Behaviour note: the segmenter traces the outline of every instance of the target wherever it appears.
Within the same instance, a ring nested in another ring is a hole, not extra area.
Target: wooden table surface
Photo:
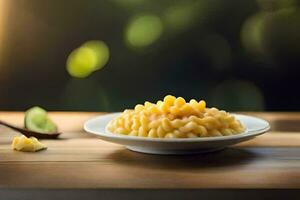
[[[123,146],[106,142],[86,133],[81,129],[84,121],[102,113],[64,112],[51,112],[51,117],[59,126],[63,134],[59,140],[42,140],[49,148],[45,151],[34,153],[19,152],[11,150],[11,140],[17,133],[0,126],[0,188],[93,188],[102,189],[106,188],[115,189],[125,188],[130,189],[173,189],[177,188],[190,189],[217,188],[300,188],[300,113],[247,113],[268,120],[273,128],[270,132],[249,141],[231,147],[219,152],[205,154],[184,156],[163,156],[142,154],[129,151]],[[22,125],[24,114],[20,112],[0,112],[0,119],[18,125]]]

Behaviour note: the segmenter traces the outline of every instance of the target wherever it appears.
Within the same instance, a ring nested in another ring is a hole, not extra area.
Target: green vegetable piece
[[[36,107],[31,108],[25,112],[25,128],[29,129],[30,130],[42,133],[48,133],[57,132],[57,125],[48,117],[47,112],[47,111],[42,108],[36,106]]]

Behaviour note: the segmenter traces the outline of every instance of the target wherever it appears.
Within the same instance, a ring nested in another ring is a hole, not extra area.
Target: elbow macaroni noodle
[[[156,104],[145,101],[144,105],[137,104],[133,110],[127,109],[117,118],[109,122],[107,129],[113,133],[144,137],[159,138],[191,138],[200,137],[223,136],[238,134],[244,131],[245,129],[242,124],[231,115],[225,111],[219,110],[216,108],[206,108],[206,102],[202,100],[198,102],[192,98],[188,104],[183,97],[174,98],[176,97],[169,95],[164,98],[163,102],[159,100]]]

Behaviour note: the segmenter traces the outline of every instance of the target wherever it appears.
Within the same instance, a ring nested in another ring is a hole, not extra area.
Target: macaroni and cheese
[[[206,102],[202,100],[199,102],[193,99],[188,102],[186,102],[184,98],[168,95],[163,100],[156,103],[145,102],[144,105],[138,104],[133,110],[127,109],[117,118],[109,122],[107,129],[113,133],[144,137],[159,138],[193,138],[200,137],[223,136],[232,135],[242,133],[245,129],[243,125],[233,116],[226,112],[215,108],[206,108]]]

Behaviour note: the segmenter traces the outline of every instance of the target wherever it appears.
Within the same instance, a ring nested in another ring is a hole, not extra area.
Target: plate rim
[[[267,125],[266,127],[252,131],[247,131],[239,134],[227,136],[204,137],[190,138],[156,138],[142,137],[125,135],[113,133],[107,130],[107,125],[103,128],[103,132],[95,131],[89,129],[88,127],[89,123],[91,123],[96,120],[99,120],[99,118],[112,116],[116,116],[122,112],[118,112],[114,113],[111,113],[97,116],[87,120],[84,124],[83,128],[88,134],[92,134],[101,137],[116,139],[120,140],[133,141],[154,142],[201,142],[216,141],[233,140],[245,138],[250,137],[254,137],[265,133],[270,130],[271,127],[268,121],[265,120],[260,118],[248,115],[229,113],[235,116],[241,116],[251,118],[265,122]]]

